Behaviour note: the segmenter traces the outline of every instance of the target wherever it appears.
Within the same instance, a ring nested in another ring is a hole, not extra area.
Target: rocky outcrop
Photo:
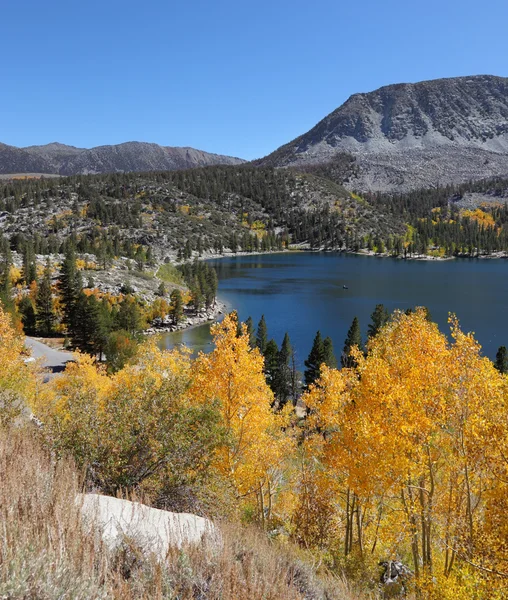
[[[407,585],[409,581],[413,576],[413,572],[400,561],[384,561],[379,563],[379,566],[384,570],[380,578],[380,586],[383,599],[384,598],[391,598],[405,596],[407,589]]]
[[[152,554],[163,561],[171,548],[180,548],[185,545],[209,542],[212,546],[220,543],[220,537],[217,527],[209,520],[189,513],[176,513],[152,508],[143,504],[96,494],[81,494],[75,499],[87,526],[97,528],[106,546],[113,551],[120,547],[126,538],[135,544],[146,554]]]
[[[408,189],[508,174],[508,78],[481,75],[385,86],[373,92],[352,95],[344,104],[327,116],[309,131],[259,162],[276,166],[297,166],[324,163],[340,153],[350,152],[357,158],[359,169],[358,177],[350,182],[353,187],[374,190]]]

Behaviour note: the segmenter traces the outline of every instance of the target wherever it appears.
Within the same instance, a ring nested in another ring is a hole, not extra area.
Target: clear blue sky
[[[365,0],[246,0],[139,0],[4,0],[1,4],[0,141],[19,146],[57,141],[83,147],[135,140],[155,142],[163,145],[188,146],[249,159],[262,156],[304,132],[356,92],[369,91],[385,84],[472,74],[508,75],[507,0]]]

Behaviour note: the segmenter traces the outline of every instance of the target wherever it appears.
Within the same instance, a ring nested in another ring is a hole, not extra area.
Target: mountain
[[[51,170],[52,173],[59,173],[61,166],[70,159],[85,151],[84,149],[62,144],[57,142],[54,142],[49,144],[37,146],[31,146],[21,149],[33,156],[42,158],[47,164]]]
[[[115,145],[101,146],[89,149],[78,148],[54,142],[46,145],[21,148],[0,144],[0,174],[29,173],[42,173],[66,175],[123,172],[157,171],[183,169],[221,164],[234,165],[244,163],[242,159],[209,153],[191,148],[165,147],[155,144],[139,142],[131,142]]]
[[[31,173],[37,173],[50,172],[48,164],[42,157],[28,153],[21,149],[0,143],[0,174]]]
[[[508,174],[508,78],[484,75],[385,86],[369,93],[355,94],[306,133],[256,163],[261,165],[306,167],[335,161],[343,152],[355,156],[358,168],[348,184],[362,190],[400,191]]]

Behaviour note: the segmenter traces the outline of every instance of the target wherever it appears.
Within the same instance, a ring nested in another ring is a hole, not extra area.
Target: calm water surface
[[[364,335],[376,303],[382,303],[390,310],[426,305],[442,331],[448,332],[447,318],[450,311],[456,313],[464,330],[475,332],[485,354],[493,358],[500,345],[508,345],[508,260],[492,260],[464,259],[445,261],[409,261],[329,253],[290,253],[282,254],[235,257],[209,261],[216,267],[219,279],[219,296],[231,309],[236,309],[242,321],[251,315],[256,325],[263,313],[268,324],[268,334],[280,344],[285,331],[289,333],[300,367],[308,356],[316,330],[332,338],[337,356],[339,356],[349,327],[355,315],[359,317]],[[212,347],[208,324],[190,330],[165,335],[160,342],[167,349],[182,342],[196,350],[210,351]]]

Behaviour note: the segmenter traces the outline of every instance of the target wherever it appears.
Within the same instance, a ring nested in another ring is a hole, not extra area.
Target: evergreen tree
[[[343,352],[341,358],[341,363],[342,367],[352,367],[356,366],[356,361],[349,355],[353,346],[358,346],[361,352],[363,349],[360,326],[358,318],[355,316],[347,335],[344,345]]]
[[[170,306],[172,313],[173,324],[177,325],[180,323],[183,316],[183,301],[181,291],[178,289],[176,289],[171,292],[170,299],[171,303]]]
[[[500,346],[496,354],[495,366],[498,371],[503,374],[508,373],[508,352],[506,346]]]
[[[129,334],[134,335],[138,333],[142,328],[142,317],[140,309],[136,300],[133,296],[127,295],[121,303],[116,318],[116,325],[115,329],[121,329],[127,331]]]
[[[258,324],[256,339],[256,345],[260,352],[264,355],[268,340],[266,322],[263,314]]]
[[[78,299],[82,289],[82,285],[81,276],[77,269],[75,250],[70,244],[60,270],[59,281],[59,288],[61,297],[63,304],[63,315],[62,321],[65,326],[72,337],[74,334],[73,326],[76,320],[75,313]]]
[[[272,338],[266,345],[264,356],[265,361],[264,366],[264,371],[266,380],[271,389],[275,392],[276,383],[277,379],[278,361],[279,350],[277,344]]]
[[[77,301],[75,313],[76,317],[75,332],[73,339],[74,346],[92,355],[97,355],[100,360],[106,347],[108,338],[112,325],[110,313],[105,303],[98,300],[94,295],[88,296],[83,292],[81,292]]]
[[[375,336],[379,331],[388,321],[390,316],[388,311],[383,304],[377,304],[371,316],[371,322],[368,326],[368,337],[371,338]]]
[[[245,322],[245,323],[247,327],[247,332],[249,336],[249,343],[251,347],[252,348],[256,347],[256,336],[254,330],[254,325],[253,320],[251,316],[249,316]]]
[[[33,281],[36,280],[36,270],[35,255],[34,251],[33,242],[30,240],[25,243],[23,250],[22,277],[23,281],[28,285]]]
[[[293,384],[292,377],[292,363],[293,351],[288,333],[286,332],[279,352],[277,358],[278,363],[277,367],[274,392],[278,401],[279,408],[282,408],[287,402],[292,393]]]
[[[37,290],[36,303],[36,324],[38,334],[44,337],[50,337],[54,331],[54,325],[56,320],[56,316],[53,309],[53,304],[51,282],[51,266],[48,258],[44,271],[43,276]]]
[[[93,340],[94,330],[98,317],[98,305],[90,299],[82,290],[76,301],[73,311],[73,316],[74,320],[72,330],[73,330],[72,339],[73,346],[78,349],[89,354],[93,354]]]
[[[32,301],[28,295],[24,295],[21,299],[19,303],[18,309],[21,315],[21,319],[25,335],[36,335],[36,315],[34,307]]]
[[[323,342],[323,363],[327,365],[330,368],[337,368],[337,361],[334,352],[333,343],[330,337],[326,337]]]
[[[318,330],[314,339],[312,348],[307,359],[304,363],[306,368],[304,372],[305,387],[307,388],[318,380],[320,373],[320,368],[325,359],[324,346],[320,331]]]
[[[0,274],[0,300],[5,309],[11,312],[14,308],[14,304],[12,300],[12,288],[10,278],[10,272],[12,264],[12,255],[8,241],[5,237],[1,237],[1,251]]]

